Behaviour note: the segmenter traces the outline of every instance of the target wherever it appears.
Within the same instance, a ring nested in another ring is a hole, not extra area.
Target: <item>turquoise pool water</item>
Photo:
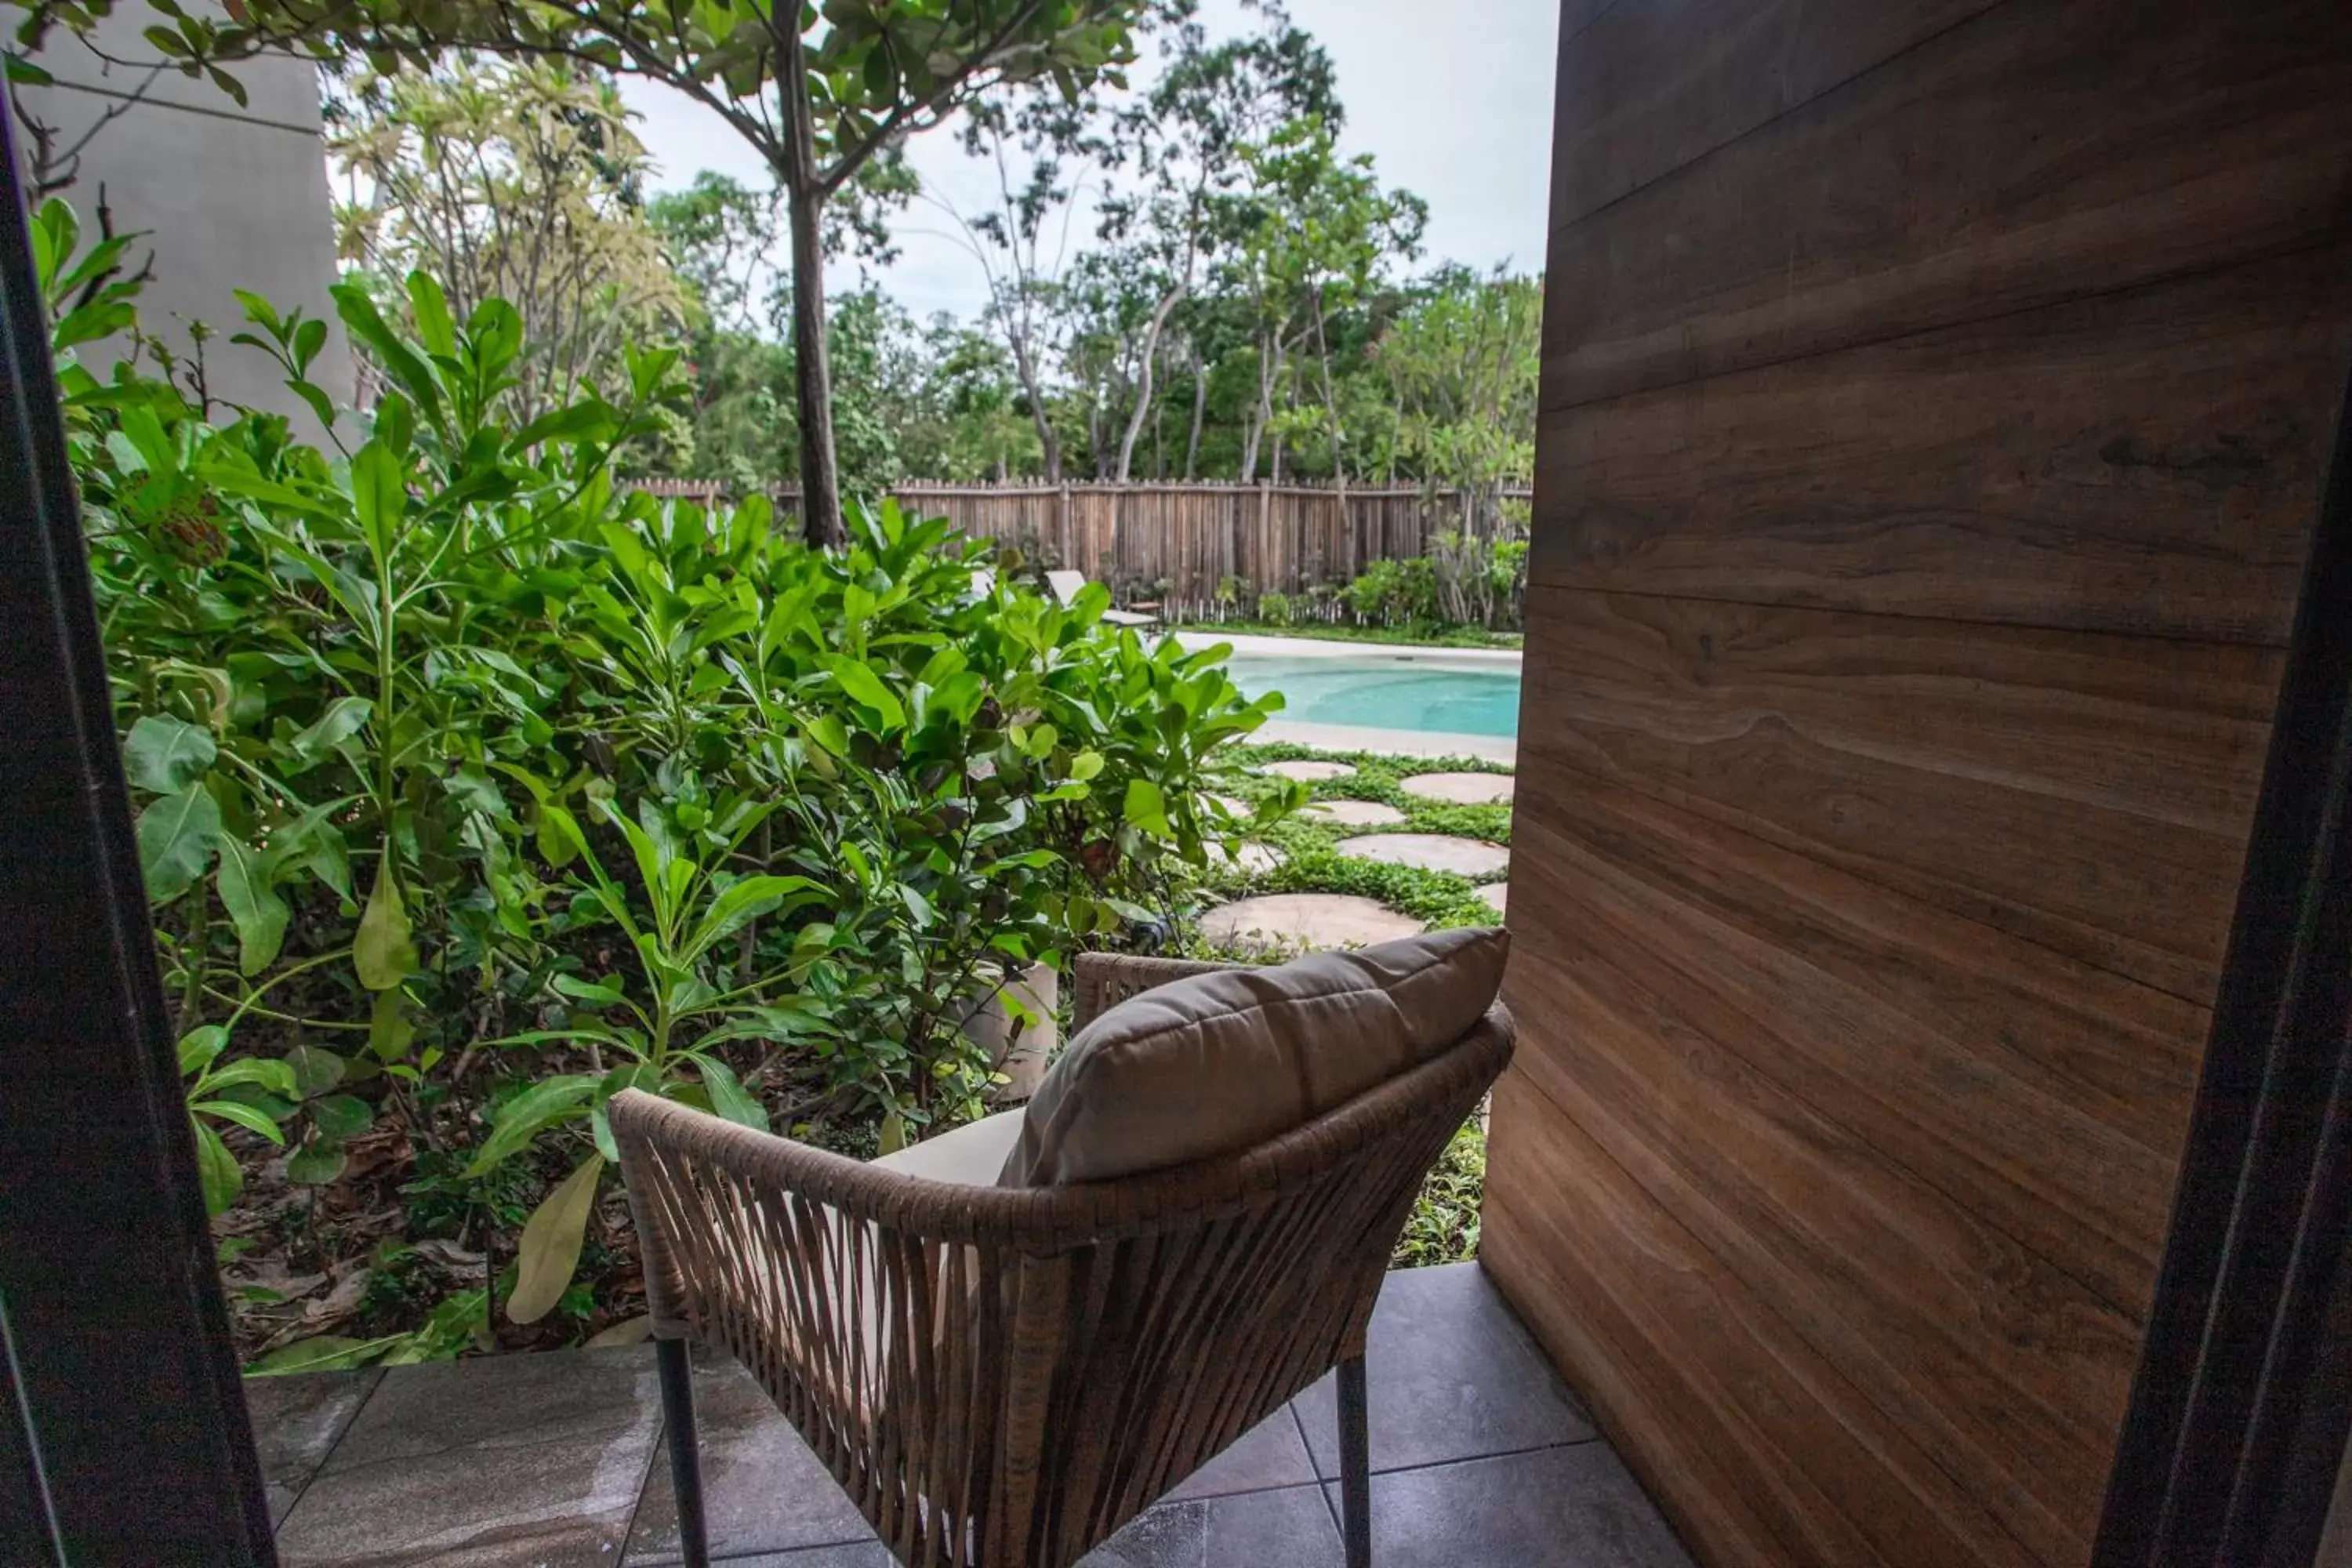
[[[1234,655],[1228,663],[1236,683],[1252,698],[1276,689],[1286,699],[1280,719],[1304,722],[1515,738],[1521,684],[1517,669],[1454,666],[1383,654],[1329,658],[1286,658],[1261,655]]]

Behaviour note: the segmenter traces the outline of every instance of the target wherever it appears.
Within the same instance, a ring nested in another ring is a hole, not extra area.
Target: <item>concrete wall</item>
[[[140,300],[143,327],[184,353],[191,348],[186,323],[201,321],[215,331],[205,354],[208,386],[217,399],[288,413],[314,439],[317,426],[265,356],[226,341],[244,321],[233,289],[247,289],[279,306],[333,319],[327,289],[338,275],[315,70],[298,61],[268,58],[236,68],[249,100],[243,107],[208,80],[107,63],[59,28],[38,58],[58,85],[20,89],[26,114],[56,128],[60,144],[69,144],[111,108],[124,110],[98,131],[80,157],[78,180],[63,195],[78,209],[87,235],[95,235],[101,191],[120,232],[147,230],[154,273]],[[159,18],[136,0],[127,0],[99,34],[100,48],[115,58],[152,61],[159,58],[139,35]],[[353,370],[339,329],[311,373],[340,405],[352,396]],[[83,349],[84,363],[106,362],[102,346]]]

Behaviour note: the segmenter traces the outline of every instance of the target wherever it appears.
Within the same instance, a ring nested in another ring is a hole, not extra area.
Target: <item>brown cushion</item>
[[[1144,992],[1105,1013],[1078,1035],[1025,1109],[1020,1135],[998,1178],[1007,1187],[1108,1180],[1245,1150],[1289,1131],[1447,1049],[1475,1025],[1497,994],[1509,940],[1500,927],[1450,931],[1342,952],[1322,952],[1275,967],[1237,969],[1191,977]]]

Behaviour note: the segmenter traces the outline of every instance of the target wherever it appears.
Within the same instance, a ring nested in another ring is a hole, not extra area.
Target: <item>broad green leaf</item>
[[[392,558],[407,506],[406,475],[400,458],[383,442],[370,440],[350,460],[353,503],[359,525],[372,550],[381,562]]]
[[[405,283],[419,338],[431,353],[454,356],[457,350],[456,329],[446,298],[440,285],[422,269],[411,272]]]
[[[190,1119],[195,1142],[201,1188],[208,1215],[219,1215],[234,1203],[243,1185],[242,1173],[235,1158],[214,1130],[192,1114]]]
[[[846,727],[836,714],[821,714],[807,720],[806,727],[812,738],[825,751],[836,756],[846,758],[849,753],[850,742]]]
[[[1098,752],[1087,751],[1079,752],[1072,758],[1067,777],[1072,782],[1083,783],[1090,780],[1101,773],[1106,762]]]
[[[275,1121],[259,1110],[237,1101],[223,1100],[208,1100],[190,1103],[191,1111],[233,1122],[257,1133],[274,1144],[284,1144],[284,1136]]]
[[[362,984],[372,991],[388,991],[418,970],[418,961],[412,939],[412,928],[392,866],[388,845],[380,854],[376,875],[355,937],[353,950],[354,967]]]
[[[743,878],[729,887],[713,900],[682,956],[688,963],[700,957],[751,921],[775,910],[794,893],[822,894],[824,889],[807,877],[762,875]]]
[[[566,973],[557,973],[551,979],[554,989],[566,997],[601,1006],[617,1005],[625,1000],[624,991],[617,978],[593,984]]]
[[[491,1133],[479,1147],[468,1167],[468,1174],[480,1174],[523,1148],[544,1129],[582,1114],[583,1103],[595,1092],[601,1080],[596,1076],[565,1075],[540,1081],[513,1098],[499,1110]]]
[[[220,863],[215,884],[239,939],[239,973],[252,977],[274,962],[281,947],[290,918],[290,909],[268,880],[261,858],[235,835],[223,834],[218,841]]]
[[[311,1102],[310,1107],[315,1126],[322,1136],[341,1141],[365,1131],[373,1121],[373,1109],[362,1100],[352,1095],[330,1094]]]
[[[538,806],[536,841],[541,853],[552,868],[562,868],[586,852],[585,837],[576,818],[567,809],[551,802],[541,802]]]
[[[141,814],[137,823],[137,842],[150,900],[157,904],[167,903],[185,893],[205,874],[222,835],[219,805],[201,784],[192,784],[178,791],[154,800]]]
[[[347,1065],[341,1056],[323,1047],[305,1043],[298,1043],[289,1048],[284,1060],[293,1078],[294,1094],[306,1099],[320,1095],[342,1083],[347,1075]]]
[[[527,1221],[518,1246],[517,1277],[505,1306],[509,1321],[519,1323],[535,1322],[554,1308],[571,1281],[582,1248],[586,1222],[593,1207],[597,1186],[605,1163],[603,1155],[593,1153],[549,1194]]]
[[[723,1061],[709,1054],[697,1053],[694,1057],[714,1110],[722,1118],[764,1132],[770,1129],[766,1111],[761,1101],[745,1088],[737,1075]]]
[[[178,1041],[177,1049],[179,1069],[183,1078],[203,1071],[222,1053],[228,1041],[228,1033],[225,1026],[207,1025],[194,1028]]]
[[[365,726],[373,710],[373,702],[362,698],[347,696],[337,699],[317,721],[292,737],[290,746],[306,769],[330,757],[337,746]]]
[[[266,1091],[266,1100],[239,1096],[244,1101],[266,1110],[271,1102],[289,1104],[299,1093],[296,1077],[288,1062],[264,1058],[246,1058],[207,1073],[202,1080],[205,1092],[213,1093],[250,1085]]]
[[[856,704],[880,718],[882,730],[902,729],[907,721],[904,707],[866,664],[846,656],[833,655],[826,658],[826,666],[843,690]]]
[[[1135,778],[1129,780],[1126,789],[1122,810],[1123,820],[1153,834],[1167,836],[1171,832],[1167,819],[1165,797],[1158,785],[1146,779]]]
[[[289,1155],[285,1165],[288,1181],[302,1185],[326,1186],[340,1178],[348,1163],[348,1157],[341,1147],[331,1142],[320,1142],[310,1144]]]
[[[218,752],[210,731],[173,716],[150,714],[138,719],[124,740],[122,752],[125,773],[133,785],[157,795],[167,795],[185,787],[210,768]]]
[[[436,421],[441,412],[441,391],[429,368],[384,321],[364,289],[355,284],[337,284],[330,289],[338,310],[351,333],[365,344],[415,402]]]
[[[368,1044],[370,1051],[380,1061],[389,1064],[405,1059],[415,1031],[415,1025],[405,1011],[404,992],[395,987],[376,994],[371,1015]]]
[[[613,410],[599,401],[588,400],[550,412],[531,421],[510,439],[507,447],[509,456],[517,456],[541,443],[602,437],[611,431],[616,423]]]

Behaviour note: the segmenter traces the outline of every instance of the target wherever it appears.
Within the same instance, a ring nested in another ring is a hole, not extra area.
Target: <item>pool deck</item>
[[[1358,752],[1426,758],[1467,758],[1516,766],[1516,738],[1446,732],[1395,730],[1274,719],[1266,722],[1250,738],[1258,742],[1286,742],[1333,752]]]
[[[1325,638],[1287,637],[1239,634],[1210,633],[1179,628],[1171,633],[1189,651],[1227,643],[1236,655],[1304,658],[1385,658],[1517,673],[1522,665],[1520,649],[1454,647]]]
[[[1516,766],[1516,737],[1327,724],[1276,718],[1256,731],[1256,741],[1291,742],[1321,750],[1433,758],[1462,757]],[[1431,665],[1518,673],[1523,658],[1519,649],[1460,648],[1339,640],[1202,633],[1179,630],[1172,634],[1189,652],[1224,643],[1237,655],[1305,659],[1388,658]]]

